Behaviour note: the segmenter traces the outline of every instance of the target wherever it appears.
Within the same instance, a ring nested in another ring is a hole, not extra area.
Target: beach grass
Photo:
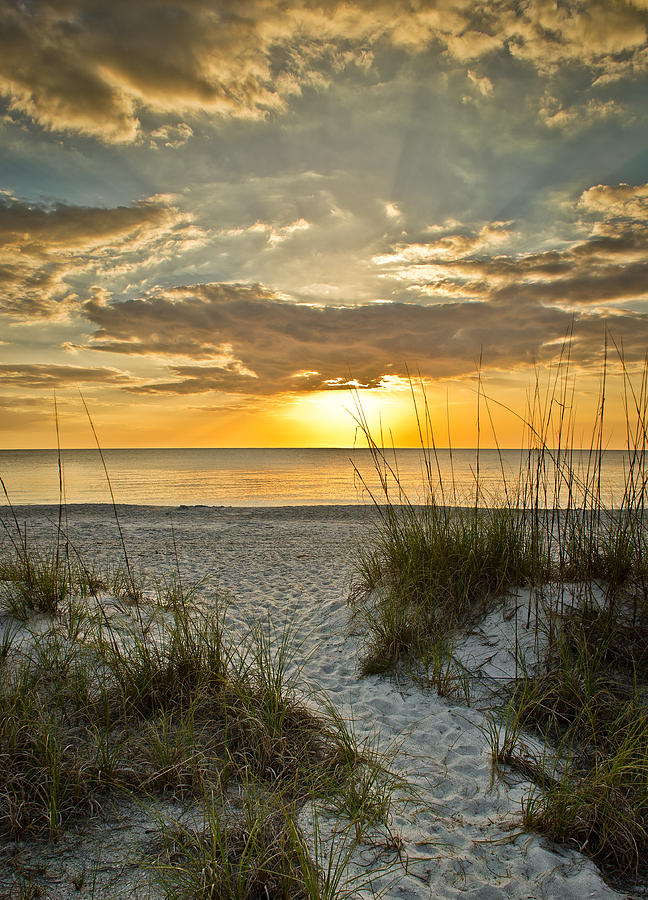
[[[194,812],[191,823],[162,816],[158,825],[164,847],[154,860],[144,861],[166,897],[345,897],[348,844],[357,844],[367,827],[388,824],[393,778],[380,754],[357,741],[349,724],[331,708],[300,691],[289,630],[277,633],[269,622],[253,625],[245,634],[227,625],[225,605],[203,608],[191,602],[192,590],[172,576],[154,602],[144,602],[140,592],[127,597],[99,589],[87,593],[67,567],[65,590],[57,592],[55,604],[46,607],[32,588],[38,564],[58,570],[50,555],[42,560],[23,542],[18,567],[13,557],[0,571],[4,599],[2,644],[0,650],[0,831],[8,841],[56,840],[86,816],[129,800],[163,803],[180,800]],[[347,820],[347,851],[333,845],[330,859],[311,858],[298,819],[303,809],[320,806]]]
[[[531,575],[532,560],[525,545],[526,536],[520,516],[509,510],[449,509],[432,502],[424,506],[385,506],[371,542],[359,546],[356,584],[353,596],[355,618],[366,628],[369,638],[363,663],[364,673],[383,671],[412,652],[422,659],[449,645],[457,631],[485,613],[490,601]]]
[[[525,824],[581,847],[611,871],[625,873],[639,870],[648,848],[648,697],[646,679],[647,623],[645,611],[633,621],[619,603],[615,610],[587,603],[565,612],[555,627],[554,639],[539,669],[523,674],[511,692],[507,707],[521,729],[532,731],[543,738],[546,748],[538,779],[539,787],[526,799],[522,815]],[[508,762],[515,767],[517,760],[515,740],[507,750]]]
[[[540,652],[537,663],[530,665],[516,645],[516,664],[501,701],[494,698],[489,736],[495,774],[511,768],[535,784],[522,809],[523,824],[581,849],[597,860],[612,878],[640,871],[648,846],[648,535],[645,509],[648,480],[648,366],[630,374],[619,348],[610,361],[606,340],[597,407],[588,442],[576,448],[574,381],[570,373],[569,342],[544,386],[538,377],[519,420],[524,423],[525,441],[518,479],[508,481],[503,464],[500,499],[487,498],[479,480],[479,456],[476,461],[473,500],[462,506],[450,505],[456,487],[443,483],[428,400],[412,395],[423,460],[424,502],[412,503],[403,488],[393,452],[373,436],[359,402],[356,419],[371,451],[380,489],[370,491],[366,478],[358,472],[377,511],[377,525],[357,546],[355,580],[350,599],[353,618],[363,638],[362,674],[388,672],[403,666],[438,693],[469,698],[473,677],[454,652],[468,630],[517,589],[524,589],[529,599],[525,611],[515,607],[515,628],[531,629]],[[622,385],[626,458],[623,498],[616,508],[604,503],[602,476],[610,370],[614,363]],[[479,376],[477,421],[497,402],[485,393]],[[534,732],[536,751],[530,751],[524,732]]]

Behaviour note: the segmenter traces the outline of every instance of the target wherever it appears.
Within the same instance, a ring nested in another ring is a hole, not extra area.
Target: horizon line
[[[356,451],[370,451],[374,448],[383,453],[388,453],[394,450],[423,451],[430,453],[445,451],[453,452],[464,451],[505,453],[514,451],[525,452],[531,450],[561,450],[565,452],[591,452],[591,446],[577,447],[524,447],[516,446],[506,447],[468,446],[439,446],[434,447],[412,446],[379,446],[375,448],[364,446],[271,446],[260,445],[248,446],[138,446],[118,447],[102,446],[100,451],[178,451],[251,450],[274,451],[334,450],[351,452]],[[58,453],[81,452],[100,452],[95,445],[83,447],[30,447],[0,448],[0,453],[25,452],[49,452]],[[628,452],[627,446],[602,448],[604,452]]]

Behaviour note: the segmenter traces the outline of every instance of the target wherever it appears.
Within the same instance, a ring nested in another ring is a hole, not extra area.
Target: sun
[[[379,388],[360,390],[338,389],[305,393],[293,398],[284,413],[287,426],[290,422],[300,445],[308,444],[312,446],[335,447],[366,446],[366,440],[362,425],[367,425],[375,442],[391,443],[393,438],[396,445],[411,415],[411,400],[404,392]]]

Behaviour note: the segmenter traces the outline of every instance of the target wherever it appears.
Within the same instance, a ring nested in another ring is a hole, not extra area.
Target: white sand
[[[181,570],[186,579],[206,578],[202,591],[207,603],[217,590],[230,594],[232,617],[246,623],[269,615],[276,628],[290,622],[300,644],[296,656],[302,663],[305,683],[328,694],[342,714],[353,718],[358,735],[379,732],[382,747],[399,747],[393,767],[406,774],[421,792],[418,801],[395,814],[391,832],[400,836],[402,857],[407,865],[379,878],[373,886],[387,898],[447,898],[461,896],[480,898],[599,898],[624,896],[606,886],[595,865],[575,849],[557,846],[541,836],[520,831],[520,804],[532,786],[512,776],[491,786],[491,767],[482,712],[422,691],[412,685],[374,676],[361,679],[357,675],[358,641],[349,631],[347,599],[351,577],[353,543],[366,537],[370,511],[359,507],[313,507],[272,509],[124,507],[122,516],[131,562],[155,574],[172,571],[175,565],[171,529],[173,523]],[[509,641],[512,625],[496,611],[461,650],[465,661],[488,677],[510,673]],[[118,558],[119,540],[109,507],[74,507],[70,512],[70,532],[83,557]],[[116,866],[125,841],[145,840],[145,829],[123,823],[102,839],[101,870]],[[368,843],[353,856],[352,871],[380,865],[395,857]],[[22,510],[21,521],[29,514],[29,531],[35,540],[52,510]],[[70,871],[80,866],[78,848],[62,844],[57,857]],[[83,896],[60,877],[57,896]],[[119,896],[118,886],[97,896]],[[92,850],[85,848],[88,864],[92,864]]]

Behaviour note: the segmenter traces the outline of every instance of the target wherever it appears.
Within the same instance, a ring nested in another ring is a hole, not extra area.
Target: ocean
[[[334,505],[371,503],[371,493],[381,499],[380,481],[368,449],[124,449],[104,450],[104,456],[116,501],[120,504],[242,506]],[[441,450],[432,463],[437,501],[462,505],[475,503],[475,476],[479,468],[480,505],[498,502],[515,489],[521,465],[525,465],[527,457],[519,450],[480,450]],[[0,473],[12,504],[51,504],[59,501],[59,480],[56,450],[0,450]],[[98,451],[86,449],[62,451],[65,499],[69,503],[110,503],[110,491]],[[411,502],[424,501],[424,457],[420,449],[400,449],[386,456]],[[603,453],[601,492],[605,505],[620,505],[623,495],[624,474],[628,464],[628,453],[610,450]],[[575,453],[575,467],[587,467],[587,453]],[[399,500],[392,479],[392,499]],[[4,494],[0,502],[7,504]]]

